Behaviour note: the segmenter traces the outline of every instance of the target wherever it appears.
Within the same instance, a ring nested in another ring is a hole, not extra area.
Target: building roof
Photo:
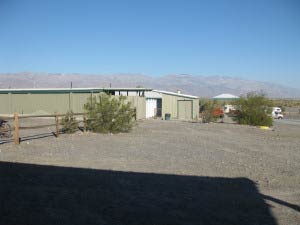
[[[159,99],[163,97],[162,96],[160,93],[152,91],[146,91],[145,93],[145,97],[148,98],[155,98]]]
[[[90,87],[92,88],[35,88],[15,89],[0,89],[0,93],[14,93],[18,94],[31,93],[35,94],[44,93],[71,93],[69,92],[76,93],[89,93],[94,92],[113,91],[150,91],[153,89],[145,88],[96,88]]]
[[[198,96],[188,95],[179,93],[166,91],[158,90],[153,90],[153,92],[155,92],[163,94],[171,95],[175,96],[189,98],[196,99],[200,98]]]
[[[227,94],[221,94],[213,97],[213,99],[236,99],[240,97],[231,94],[225,93]]]
[[[151,91],[154,89],[150,88],[113,88],[109,87],[111,88],[102,88],[104,91],[107,90],[123,91]]]
[[[90,93],[92,92],[97,93],[107,91],[145,91],[145,97],[152,98],[161,98],[160,94],[164,94],[187,98],[198,99],[198,97],[197,96],[189,95],[173,92],[159,90],[155,90],[148,88],[97,88],[93,87],[95,88],[37,88],[15,89],[0,89],[0,94],[14,93],[15,94],[41,94],[62,93]]]

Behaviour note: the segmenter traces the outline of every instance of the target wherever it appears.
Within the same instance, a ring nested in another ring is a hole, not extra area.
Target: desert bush
[[[299,107],[300,105],[300,100],[298,99],[275,99],[277,100],[272,100],[272,101],[274,105],[282,108],[287,107]]]
[[[207,123],[212,122],[216,122],[220,117],[221,116],[217,116],[214,112],[220,107],[217,102],[218,101],[212,101],[208,100],[208,101],[203,102],[200,107],[200,112],[202,116],[202,122]]]
[[[86,113],[87,123],[86,125],[88,129],[94,132],[103,133],[114,133],[127,132],[131,130],[134,124],[135,110],[132,106],[130,102],[125,103],[126,97],[123,96],[113,97],[104,93],[96,97],[90,97],[87,102],[84,106]]]
[[[244,124],[256,126],[271,126],[273,122],[273,120],[271,116],[270,116],[272,104],[272,102],[266,98],[264,94],[258,93],[249,93],[245,96],[247,97],[242,97],[234,102],[235,107],[238,111],[237,115],[234,119],[240,124]]]
[[[63,126],[62,131],[66,133],[72,133],[76,132],[76,131],[78,128],[78,122],[76,120],[72,111],[68,111],[65,116],[61,119],[60,124]]]

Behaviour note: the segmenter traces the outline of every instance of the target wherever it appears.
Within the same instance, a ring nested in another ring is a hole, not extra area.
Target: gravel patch
[[[0,179],[5,184],[1,194],[11,195],[7,188],[18,189],[13,184],[20,182],[27,187],[29,181],[36,172],[35,165],[43,172],[36,174],[37,180],[33,177],[33,184],[47,182],[42,178],[44,174],[58,183],[63,182],[63,178],[57,179],[58,168],[67,168],[71,170],[63,170],[67,180],[84,192],[73,193],[83,200],[75,198],[57,211],[57,207],[62,201],[51,195],[56,189],[47,188],[37,191],[42,203],[40,210],[50,208],[47,212],[51,214],[46,221],[38,221],[38,207],[28,199],[21,204],[15,221],[11,220],[13,203],[6,205],[2,202],[2,215],[6,224],[56,224],[57,217],[62,217],[65,224],[79,224],[84,221],[88,224],[283,224],[300,224],[300,125],[277,123],[270,130],[262,130],[258,128],[233,124],[205,124],[174,121],[148,120],[139,122],[132,132],[121,134],[99,134],[78,132],[70,135],[63,134],[57,139],[51,133],[56,128],[22,131],[20,135],[24,139],[18,147],[12,143],[0,144],[0,159],[3,164]],[[75,207],[72,212],[78,212],[81,204],[87,203],[84,199],[93,198],[109,203],[109,199],[98,199],[101,192],[113,199],[108,208],[102,208],[98,213],[90,208],[91,204],[98,204],[90,199],[78,221],[66,219],[75,215],[66,212],[68,207]],[[31,205],[34,210],[27,212],[31,216],[26,222],[19,222],[26,217],[22,213],[26,204]],[[49,123],[47,119],[33,119],[22,122],[26,125]],[[95,188],[88,195],[87,187],[78,186],[81,181],[76,179],[81,179]],[[16,174],[26,170],[26,165],[31,165],[32,169],[23,174],[25,181],[20,181]],[[111,188],[101,187],[101,182],[93,182],[100,175]],[[69,190],[67,184],[62,184],[63,189],[58,192],[64,200],[63,190]],[[25,199],[28,194],[25,187],[24,195],[17,195],[16,198]],[[14,173],[8,171],[14,164],[17,168]],[[232,198],[238,199],[239,206],[233,204]],[[3,175],[5,171],[12,174],[13,178]],[[164,207],[166,207],[166,216],[160,212]],[[106,209],[114,218],[108,219]],[[129,206],[129,201],[133,204],[133,212]],[[205,184],[202,192],[199,184]],[[85,171],[98,171],[91,174]],[[223,205],[215,208],[218,202]],[[246,200],[242,198],[250,193]],[[96,191],[98,186],[102,192]],[[224,186],[224,192],[221,196],[222,188]],[[200,207],[204,213],[199,213]],[[72,194],[66,193],[67,198]],[[122,208],[119,204],[127,205]],[[162,200],[157,200],[158,195]],[[188,199],[193,197],[195,201]],[[148,212],[151,217],[145,215]],[[137,220],[131,220],[134,216]],[[167,189],[168,193],[163,192]]]

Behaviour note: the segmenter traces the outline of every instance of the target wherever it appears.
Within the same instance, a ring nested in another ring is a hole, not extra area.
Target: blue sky
[[[294,0],[188,0],[109,0],[105,1],[97,0],[0,0],[0,72],[21,72],[25,71],[36,72],[83,73],[103,74],[118,73],[142,73],[146,75],[159,76],[170,74],[215,75],[238,77],[247,79],[276,82],[300,88],[300,0]]]

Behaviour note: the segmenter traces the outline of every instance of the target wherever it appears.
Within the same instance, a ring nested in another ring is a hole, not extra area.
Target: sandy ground
[[[280,123],[276,122],[272,130],[262,130],[258,128],[233,124],[206,124],[172,121],[149,120],[140,122],[130,133],[113,135],[109,134],[77,133],[71,135],[63,134],[57,139],[50,132],[55,128],[21,132],[21,137],[30,136],[18,146],[8,143],[0,145],[1,175],[1,192],[2,198],[0,207],[2,215],[1,224],[83,224],[156,224],[270,224],[295,225],[300,224],[300,125]],[[66,205],[53,202],[51,193],[60,196],[65,191],[73,201]],[[31,196],[25,187],[29,188],[44,184],[37,192],[37,197]],[[82,183],[91,188],[90,192],[73,192],[74,185],[79,190],[86,190]],[[28,124],[37,124],[48,123],[44,120],[28,120]],[[80,205],[86,207],[78,220],[74,219],[80,210]],[[93,211],[97,204],[106,206],[97,212]],[[98,177],[102,177],[106,186],[102,187],[103,182],[95,183]],[[98,195],[108,195],[109,199],[98,199]],[[63,180],[68,180],[72,187],[64,184]],[[66,213],[71,205],[73,214]],[[14,202],[14,190],[19,193]],[[48,214],[43,220],[38,216]],[[17,201],[21,202],[18,207],[14,205]],[[78,203],[73,199],[82,198]],[[47,188],[55,183],[55,187]],[[31,136],[36,134],[44,134],[37,136]],[[95,193],[91,197],[88,193]],[[48,208],[46,212],[41,209]],[[41,166],[50,165],[55,167]],[[78,208],[74,208],[77,203]]]

